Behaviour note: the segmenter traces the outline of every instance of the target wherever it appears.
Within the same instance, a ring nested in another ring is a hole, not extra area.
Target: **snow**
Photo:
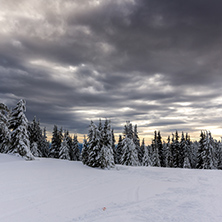
[[[80,162],[63,160],[38,158],[33,161],[26,161],[21,158],[12,155],[0,154],[0,221],[9,222],[16,221],[43,222],[47,221],[60,222],[94,222],[114,222],[119,221],[123,222],[172,221],[187,222],[222,221],[222,214],[221,207],[222,193],[221,189],[222,179],[222,171],[216,170],[200,170],[159,168],[151,167],[134,167],[117,165],[113,170],[104,170],[92,168],[85,166]]]

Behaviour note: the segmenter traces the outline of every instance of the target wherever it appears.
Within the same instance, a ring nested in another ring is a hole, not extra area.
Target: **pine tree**
[[[123,136],[119,135],[119,139],[116,149],[115,162],[116,164],[120,164],[122,155],[123,155],[123,150],[122,137]]]
[[[171,147],[172,153],[173,163],[173,167],[176,168],[180,166],[179,161],[179,155],[180,149],[179,138],[177,130],[174,137],[174,134],[172,134],[172,142]]]
[[[205,132],[204,134],[202,130],[201,132],[199,144],[198,151],[197,160],[197,164],[196,168],[200,168],[199,169],[203,168],[203,156],[205,144],[205,141],[206,137]]]
[[[73,146],[72,144],[73,154],[73,160],[76,161],[80,161],[80,152],[78,140],[77,135],[74,135],[73,144],[72,142]]]
[[[160,163],[159,153],[158,146],[157,134],[155,130],[154,134],[154,138],[151,145],[152,153],[151,162],[153,167],[154,166],[159,167],[161,166]]]
[[[70,151],[67,141],[67,134],[66,137],[65,135],[61,144],[59,155],[59,158],[62,159],[70,160]]]
[[[91,121],[91,124],[89,128],[88,139],[88,153],[89,153],[87,162],[86,163],[88,166],[93,167],[100,167],[101,165],[101,140],[101,133],[96,125],[96,124]]]
[[[133,137],[133,141],[135,145],[138,155],[139,164],[142,165],[143,158],[143,154],[141,150],[140,149],[140,140],[138,135],[137,126],[136,124],[134,127]]]
[[[203,165],[203,169],[216,169],[217,167],[217,160],[215,155],[214,144],[213,137],[212,139],[211,133],[206,131],[206,135],[203,145],[204,143],[204,148],[202,153]]]
[[[31,143],[31,147],[30,148],[31,152],[34,157],[41,157],[41,154],[38,148],[38,146],[36,142],[32,142],[34,143]]]
[[[184,136],[184,134],[182,131],[181,138],[179,146],[178,159],[178,167],[183,168],[184,168],[184,163],[185,157],[187,157],[188,159],[188,160],[185,161],[188,161],[189,159],[188,157],[188,152],[186,140]],[[185,155],[185,151],[186,152],[186,156]],[[185,164],[186,166],[187,164],[187,163]]]
[[[50,153],[50,157],[52,158],[56,158],[58,159],[59,157],[60,149],[62,141],[62,136],[61,131],[62,130],[58,131],[58,127],[55,125],[54,125],[52,137],[52,141]]]
[[[138,154],[134,143],[132,138],[128,138],[127,135],[123,140],[122,142],[123,146],[123,154],[121,158],[120,162],[122,165],[137,166],[139,165]]]
[[[161,166],[163,167],[165,165],[164,160],[163,146],[162,142],[162,138],[160,132],[161,131],[158,131],[157,138],[157,143],[159,155],[160,165]]]
[[[7,153],[9,150],[10,145],[11,135],[9,128],[9,119],[10,111],[8,107],[5,104],[1,103],[0,104],[0,152],[3,153]]]
[[[144,137],[141,144],[139,151],[140,149],[139,153],[140,151],[140,154],[138,154],[138,159],[141,158],[142,160],[141,164],[143,165],[143,163],[144,159],[143,159],[145,151],[147,147],[146,148]]]
[[[181,143],[181,150],[183,150],[183,159],[184,157],[183,164],[183,168],[191,168],[190,157],[189,159],[190,155],[190,153],[189,155],[191,147],[190,146],[190,137],[189,137],[187,133],[186,135],[186,139],[183,139],[184,137],[182,132]]]
[[[83,146],[81,154],[81,159],[84,165],[85,163],[87,165],[88,160],[89,156],[88,145],[87,141],[85,137],[85,136],[84,134],[83,145]]]
[[[9,152],[15,154],[19,155],[23,157],[27,160],[33,160],[34,158],[30,150],[30,143],[27,128],[28,130],[28,121],[24,113],[26,110],[26,104],[25,100],[20,100],[15,108],[14,108],[9,122],[10,124],[9,128],[12,129],[11,140],[11,146]]]
[[[32,154],[36,157],[42,157],[41,148],[42,132],[39,121],[36,120],[36,117],[34,117],[33,122],[28,125],[28,129],[30,144]]]
[[[101,168],[107,168],[109,169],[115,166],[114,159],[113,149],[112,145],[113,143],[112,138],[113,140],[112,133],[110,123],[110,121],[106,119],[104,125],[103,129],[101,133],[101,138],[100,142],[102,142],[101,155]]]
[[[148,150],[149,147],[146,147],[145,144],[143,145],[143,143],[141,144],[144,146],[144,152],[142,165],[145,166],[151,166],[151,160],[149,152],[149,148]]]
[[[42,154],[42,157],[48,157],[49,155],[49,150],[50,152],[49,147],[49,141],[48,143],[46,133],[46,129],[44,126],[43,132],[41,136],[41,138],[39,144],[39,148]]]
[[[166,142],[164,150],[165,156],[165,166],[168,167],[172,167],[173,165],[173,160],[170,141],[170,136],[168,136],[167,143]]]

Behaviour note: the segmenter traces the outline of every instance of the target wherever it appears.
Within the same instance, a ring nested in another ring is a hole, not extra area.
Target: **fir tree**
[[[55,125],[54,125],[52,137],[52,141],[50,153],[50,157],[52,158],[56,158],[58,159],[59,157],[60,149],[62,141],[62,136],[61,131],[62,130],[58,131],[58,127]]]
[[[89,156],[88,145],[87,141],[85,137],[85,136],[84,134],[83,145],[83,146],[81,154],[81,159],[84,165],[85,163],[87,165],[88,160]]]
[[[161,166],[163,167],[165,165],[164,160],[164,154],[163,149],[162,138],[160,134],[160,131],[158,131],[157,138],[157,143],[159,155],[160,165]]]
[[[10,127],[8,127],[12,130],[11,139],[11,146],[9,152],[15,154],[19,155],[23,157],[27,160],[33,160],[34,158],[30,150],[30,143],[27,128],[28,130],[28,121],[24,113],[26,110],[26,104],[25,100],[20,100],[17,105],[13,110],[9,123],[10,123]]]
[[[137,166],[139,165],[138,154],[134,143],[132,138],[128,138],[127,135],[123,140],[122,142],[123,146],[123,154],[121,158],[120,162],[122,165]]]
[[[48,157],[49,155],[49,142],[47,141],[46,128],[44,127],[42,136],[41,137],[39,144],[40,150],[42,154],[42,157]]]
[[[112,148],[113,143],[112,138],[113,140],[112,133],[110,123],[110,121],[106,119],[104,125],[103,129],[101,133],[101,138],[100,142],[102,142],[101,155],[101,168],[107,168],[109,169],[115,166],[114,160],[113,147]]]
[[[101,140],[101,133],[98,129],[95,123],[91,122],[91,124],[89,128],[88,139],[88,153],[89,153],[87,162],[86,163],[88,166],[93,167],[100,167],[101,165]]]
[[[144,143],[144,146],[142,142],[142,144],[144,147],[144,152],[142,164],[144,166],[151,166],[151,160],[148,147],[150,146],[146,147]]]
[[[133,141],[135,145],[138,155],[139,164],[142,165],[143,155],[142,151],[140,149],[140,140],[138,135],[137,126],[136,124],[134,127],[133,137]]]
[[[173,167],[175,167],[175,168],[180,166],[179,161],[179,155],[180,149],[179,138],[177,130],[174,137],[174,134],[172,134],[172,142],[171,147],[172,153],[173,163]]]
[[[167,143],[166,142],[164,147],[165,152],[164,150],[165,156],[165,166],[168,167],[172,167],[173,165],[173,161],[171,147],[170,140],[170,136],[168,136]]]
[[[156,166],[158,167],[162,166],[160,164],[159,152],[158,145],[157,134],[155,130],[154,134],[154,138],[151,145],[152,152],[152,156],[151,160],[152,166]]]
[[[73,144],[72,142],[73,156],[73,160],[76,161],[80,161],[80,152],[78,140],[77,135],[74,135]]]
[[[36,117],[34,117],[33,122],[28,125],[29,138],[30,142],[31,150],[32,154],[36,157],[40,157],[42,156],[41,149],[42,132],[39,121],[36,120]]]
[[[197,163],[196,168],[200,168],[199,169],[203,168],[203,156],[205,144],[206,135],[205,134],[202,130],[201,132],[199,144],[198,151],[197,159]]]
[[[121,162],[121,158],[123,154],[123,150],[122,137],[123,136],[119,135],[119,139],[116,149],[115,162],[116,164],[120,164]]]
[[[144,159],[143,159],[145,151],[147,147],[146,148],[144,137],[141,144],[141,145],[139,150],[141,150],[139,152],[141,153],[139,154],[138,155],[138,159],[141,158],[142,160],[141,164],[143,165],[143,163]]]
[[[63,141],[62,141],[60,150],[59,154],[59,158],[61,159],[65,159],[70,160],[70,151],[67,141],[67,136],[68,135],[64,136]]]
[[[9,150],[10,146],[11,134],[9,128],[9,119],[10,111],[6,105],[2,103],[0,103],[0,152],[3,153],[7,153]]]

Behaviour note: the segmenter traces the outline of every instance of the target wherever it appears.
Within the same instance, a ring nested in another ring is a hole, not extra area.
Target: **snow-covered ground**
[[[141,167],[128,167],[118,165],[115,169],[109,170],[103,170],[90,168],[85,166],[80,162],[74,162],[62,160],[48,159],[38,159],[34,161],[24,161],[23,159],[13,156],[0,154],[0,221],[9,222],[41,222],[49,221],[52,222],[67,222],[84,221],[91,222],[95,221],[102,222],[125,222],[136,221],[134,222],[147,221],[155,222],[162,221],[187,222],[222,221],[222,171],[215,170],[196,170]]]

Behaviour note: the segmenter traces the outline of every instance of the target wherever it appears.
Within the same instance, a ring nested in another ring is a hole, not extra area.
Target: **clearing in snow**
[[[34,161],[25,161],[18,157],[4,154],[0,154],[0,221],[9,222],[40,222],[75,222],[80,221],[91,222],[95,221],[102,222],[156,221],[179,221],[177,222],[190,221],[195,222],[222,221],[222,212],[221,208],[222,196],[221,186],[222,182],[222,171],[216,170],[198,170],[146,167],[130,167],[118,165],[113,170],[104,170],[86,167],[80,162],[52,159],[39,158]]]

